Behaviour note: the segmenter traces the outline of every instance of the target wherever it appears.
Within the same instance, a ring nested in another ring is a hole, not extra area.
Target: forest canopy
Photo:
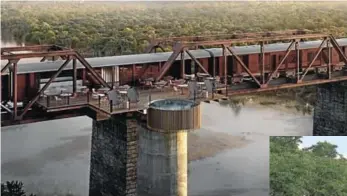
[[[270,137],[270,184],[271,196],[305,195],[308,196],[338,196],[347,195],[347,160],[337,152],[337,146],[327,142],[320,142],[307,148],[300,149],[299,146],[302,137]]]
[[[340,36],[347,36],[347,4],[342,2],[245,2],[144,2],[41,2],[3,2],[1,6],[2,34],[10,34],[17,42],[31,44],[57,44],[78,49],[82,52],[94,56],[117,55],[143,52],[150,38],[189,35],[203,35],[242,32],[252,32],[294,29],[306,29],[330,33]]]

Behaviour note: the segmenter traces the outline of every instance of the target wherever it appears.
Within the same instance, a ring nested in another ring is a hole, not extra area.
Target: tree
[[[287,151],[292,152],[290,151],[295,151],[299,150],[299,144],[302,142],[301,139],[303,137],[299,136],[279,136],[277,137],[270,137],[270,151],[275,153],[280,152]]]
[[[327,142],[320,142],[306,149],[301,150],[294,147],[300,143],[300,138],[292,137],[271,137],[270,142],[270,146],[272,149],[270,151],[270,195],[273,196],[303,195],[310,196],[342,196],[347,195],[347,162],[343,159],[337,159],[336,146]]]
[[[8,31],[19,42],[25,41],[29,44],[57,44],[76,49],[83,53],[99,55],[117,55],[144,52],[144,39],[186,35],[190,36],[241,32],[255,32],[273,30],[281,30],[303,28],[341,36],[347,36],[347,21],[343,19],[347,14],[347,4],[343,2],[306,3],[302,2],[262,2],[258,3],[236,2],[212,2],[204,3],[200,2],[168,3],[143,3],[137,2],[133,3],[109,2],[85,2],[81,5],[77,2],[58,2],[51,4],[41,2],[17,2],[3,1],[1,8],[1,32]]]
[[[1,195],[4,196],[26,196],[26,194],[24,190],[23,183],[18,181],[8,181],[5,183],[1,183]],[[29,196],[35,196],[34,194],[30,194]]]
[[[336,158],[339,154],[337,151],[337,145],[332,144],[325,141],[326,142],[318,142],[317,144],[313,145],[310,147],[304,149],[305,151],[309,151],[316,155],[317,156],[332,158]]]

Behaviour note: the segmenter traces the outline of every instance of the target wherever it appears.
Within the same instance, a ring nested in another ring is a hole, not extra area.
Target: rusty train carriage
[[[111,88],[117,83],[134,85],[138,79],[152,77],[158,80],[164,76],[169,75],[180,78],[187,74],[206,72],[213,76],[218,76],[232,79],[224,80],[229,89],[229,94],[245,93],[284,88],[334,81],[347,80],[347,76],[342,74],[347,64],[347,39],[342,39],[338,42],[331,35],[294,33],[290,34],[270,34],[248,34],[227,40],[214,40],[194,37],[176,38],[167,41],[174,44],[173,52],[168,52],[153,54],[128,55],[113,57],[89,58],[85,59],[75,51],[57,46],[40,46],[1,48],[1,60],[8,60],[7,64],[2,64],[2,97],[2,101],[12,101],[14,105],[13,111],[2,104],[2,109],[13,112],[16,119],[21,119],[33,105],[43,91],[52,83],[64,82],[63,77],[72,76],[70,80],[75,88],[78,81],[86,85],[93,85],[97,84]],[[43,57],[40,63],[21,63],[21,58]],[[260,43],[259,45],[236,47],[230,47],[230,44],[253,42]],[[303,82],[308,75],[312,76],[312,71],[314,76],[323,75],[323,77],[307,83]],[[215,48],[192,50],[190,49],[211,45],[221,46],[222,49]],[[19,114],[16,108],[17,102],[25,102],[24,108]],[[311,46],[313,42],[302,42],[301,39],[322,39]],[[283,41],[284,39],[291,42],[266,45],[267,42]],[[286,80],[278,85],[271,84],[277,78]],[[46,62],[47,58],[53,58],[54,62]],[[19,51],[32,51],[28,53],[14,53]],[[155,41],[149,48],[155,48]],[[42,83],[43,79],[47,81]],[[243,84],[247,85],[241,88]]]

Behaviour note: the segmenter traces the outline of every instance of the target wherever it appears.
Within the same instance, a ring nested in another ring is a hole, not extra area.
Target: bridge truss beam
[[[82,64],[95,80],[105,87],[112,89],[112,88],[93,68],[78,52],[71,49],[66,48],[54,45],[46,45],[42,46],[37,46],[13,47],[1,48],[1,60],[8,60],[8,62],[1,70],[2,75],[7,69],[9,69],[12,82],[13,86],[13,90],[7,101],[1,104],[1,107],[7,111],[11,111],[13,121],[14,120],[22,120],[25,115],[32,107],[38,100],[39,98],[50,85],[59,75],[70,62],[73,61],[72,65],[73,69],[73,93],[76,94],[77,76],[77,60]],[[28,103],[21,112],[22,113],[18,114],[17,97],[17,69],[18,63],[21,59],[30,58],[35,58],[42,57],[41,62],[45,60],[48,57],[52,57],[58,59],[59,57],[66,61],[58,68],[58,69],[48,81]],[[10,100],[14,101],[13,102],[13,111],[4,105]]]
[[[180,42],[198,42],[211,40],[240,39],[251,38],[255,38],[264,37],[262,38],[277,36],[287,36],[302,35],[306,34],[311,33],[311,31],[305,30],[287,30],[285,31],[274,31],[270,32],[250,33],[244,33],[222,34],[215,35],[197,36],[185,36],[177,37],[159,38],[150,40],[150,42],[149,46],[145,49],[145,53],[149,53],[153,51],[156,52],[156,48],[160,48],[164,53],[165,51],[164,47],[167,46],[174,47],[175,43]]]
[[[302,83],[305,77],[317,58],[322,52],[323,48],[327,48],[328,52],[327,65],[327,79],[331,79],[331,49],[334,48],[340,57],[345,63],[347,66],[347,60],[346,56],[343,52],[335,39],[332,35],[324,34],[312,34],[298,33],[293,35],[287,34],[288,35],[280,34],[271,34],[268,36],[264,36],[267,34],[253,34],[242,37],[244,38],[240,38],[225,40],[204,40],[201,38],[197,41],[180,41],[175,43],[172,54],[162,67],[156,79],[159,80],[165,75],[180,53],[181,55],[181,69],[184,70],[184,53],[188,53],[191,59],[206,73],[208,73],[201,65],[197,59],[189,52],[189,48],[205,48],[205,46],[222,46],[224,62],[224,71],[225,85],[227,85],[228,72],[227,65],[227,56],[231,56],[240,64],[242,68],[248,75],[256,85],[259,88],[267,88],[271,80],[278,74],[278,70],[283,66],[290,53],[294,50],[296,54],[296,64],[295,83],[297,84]],[[251,72],[241,58],[233,51],[232,47],[240,43],[248,43],[261,45],[260,46],[259,56],[260,55],[259,67],[261,75],[259,79],[253,74]],[[282,42],[284,41],[289,41],[289,46],[284,56],[274,70],[270,71],[269,75],[265,75],[265,57],[264,44],[278,42]],[[300,41],[309,39],[322,40],[322,41],[313,58],[306,69],[302,70],[302,66],[300,58]],[[185,36],[182,40],[188,40]]]

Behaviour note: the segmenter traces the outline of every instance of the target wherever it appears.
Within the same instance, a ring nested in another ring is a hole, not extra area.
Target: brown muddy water
[[[202,129],[189,134],[189,196],[203,196],[207,195],[216,196],[267,196],[269,187],[269,149],[269,136],[304,135],[312,135],[312,116],[283,110],[275,107],[248,104],[235,108],[227,104],[213,103],[209,104],[203,103],[202,108]],[[90,149],[91,141],[91,120],[87,117],[74,118],[3,128],[1,134],[1,181],[12,180],[22,180],[28,191],[48,195],[52,193],[71,193],[75,195],[88,195]]]

